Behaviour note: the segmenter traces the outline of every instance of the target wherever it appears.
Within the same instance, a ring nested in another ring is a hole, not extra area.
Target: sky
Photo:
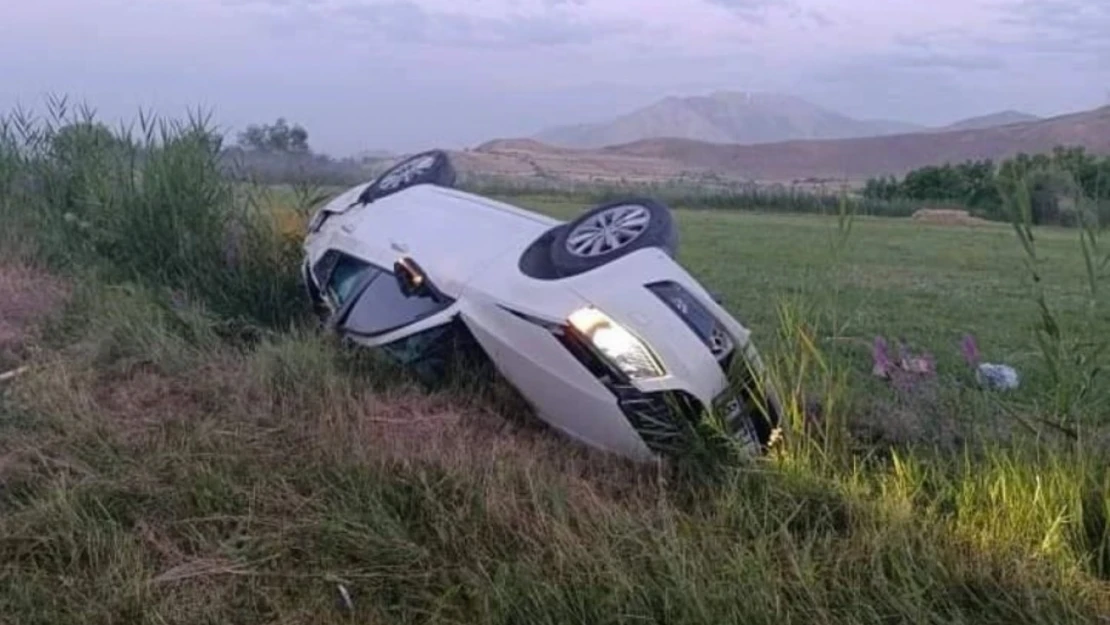
[[[528,136],[547,126],[603,120],[671,95],[697,95],[719,90],[785,92],[852,116],[938,124],[1010,108],[1047,116],[1110,104],[1110,0],[37,0],[30,2],[7,1],[0,18],[0,108],[41,109],[49,93],[88,103],[107,121],[135,119],[141,109],[179,118],[194,110],[206,111],[227,132],[282,117],[306,127],[312,148],[338,156],[381,149],[398,151],[471,146],[493,138]]]

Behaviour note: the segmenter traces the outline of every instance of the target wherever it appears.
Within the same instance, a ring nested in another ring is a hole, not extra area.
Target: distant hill
[[[721,91],[706,96],[668,97],[651,105],[603,122],[559,127],[540,132],[532,138],[545,143],[564,147],[593,148],[627,143],[650,138],[678,138],[717,143],[763,143],[802,139],[831,139],[894,134],[922,130],[921,126],[902,122],[881,120],[859,120],[818,106],[800,98],[774,93]]]
[[[365,150],[354,155],[352,158],[358,161],[363,162],[374,161],[397,158],[399,154],[386,150]]]
[[[984,129],[1012,124],[1039,121],[1040,117],[1027,113],[1011,110],[975,117],[959,121],[936,130],[939,131],[964,130]]]
[[[925,165],[985,158],[1000,160],[1021,152],[1033,153],[1050,151],[1057,145],[1082,145],[1093,153],[1110,154],[1110,106],[1094,110],[1008,125],[939,132],[931,130],[905,134],[831,140],[808,140],[739,145],[675,138],[649,139],[596,149],[572,149],[551,147],[532,139],[491,141],[471,151],[457,153],[461,169],[474,173],[523,177],[540,177],[551,180],[652,180],[709,177],[766,182],[788,182],[810,179],[824,179],[858,181],[877,175],[898,175]]]
[[[933,127],[892,120],[859,120],[819,106],[798,97],[774,93],[721,91],[706,96],[668,97],[647,106],[605,121],[556,127],[544,130],[533,136],[535,140],[554,146],[578,148],[597,148],[656,138],[673,138],[725,144],[754,144],[790,141],[856,138],[923,132],[939,132],[980,129],[1039,120],[1037,116],[1018,111],[1008,110],[961,120],[945,126]]]
[[[1059,144],[1082,145],[1096,153],[1110,153],[1110,106],[1096,110],[1006,126],[935,133],[921,133],[827,141],[797,141],[766,145],[718,145],[682,140],[648,140],[607,149],[623,156],[649,156],[677,161],[687,165],[760,179],[787,179],[811,177],[859,178],[883,174],[900,174],[925,165],[984,158],[1001,159],[1020,152],[1047,152]]]

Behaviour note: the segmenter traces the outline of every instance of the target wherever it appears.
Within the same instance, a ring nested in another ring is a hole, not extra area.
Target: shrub
[[[109,278],[167,287],[202,301],[222,316],[269,325],[287,324],[301,316],[296,243],[279,235],[266,206],[262,206],[252,194],[235,193],[232,181],[225,176],[220,163],[221,139],[205,116],[196,113],[181,123],[140,114],[138,134],[125,127],[113,132],[84,110],[70,116],[66,100],[51,99],[48,118],[39,120],[20,110],[0,122],[0,210],[6,224],[32,238],[41,256],[56,268],[95,268]]]

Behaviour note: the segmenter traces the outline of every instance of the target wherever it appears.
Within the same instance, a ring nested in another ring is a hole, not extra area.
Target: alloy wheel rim
[[[566,250],[573,255],[585,258],[593,258],[611,253],[624,248],[639,238],[648,228],[651,218],[650,212],[642,205],[619,205],[599,212],[575,227],[566,240]]]

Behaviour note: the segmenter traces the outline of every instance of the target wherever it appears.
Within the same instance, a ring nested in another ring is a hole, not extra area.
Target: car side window
[[[330,274],[327,285],[327,293],[337,308],[342,307],[352,294],[353,289],[357,287],[363,276],[371,276],[376,273],[380,274],[381,270],[368,263],[346,255],[339,255]]]
[[[342,254],[331,273],[328,282],[328,292],[338,309],[342,309],[351,297],[357,297],[340,323],[342,330],[364,336],[374,336],[389,332],[420,320],[447,308],[451,302],[441,302],[430,296],[406,296],[392,273],[360,260]],[[365,280],[369,281],[359,294],[356,290]]]
[[[345,329],[356,334],[367,335],[378,335],[394,330],[429,316],[446,308],[450,303],[441,303],[428,296],[407,296],[402,292],[392,273],[380,272],[366,288],[355,303],[343,323]]]

